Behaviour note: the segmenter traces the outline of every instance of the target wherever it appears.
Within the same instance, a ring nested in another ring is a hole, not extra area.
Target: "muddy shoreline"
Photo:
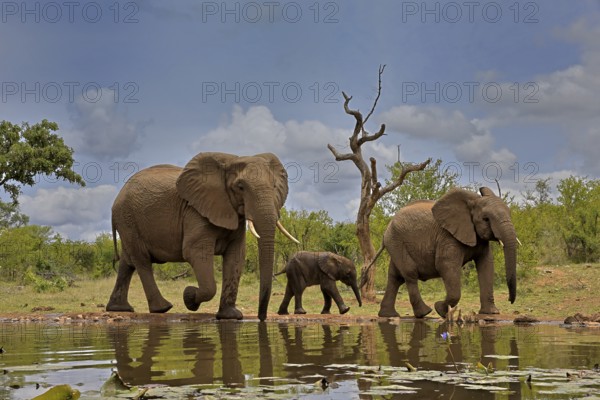
[[[211,322],[218,322],[213,313],[166,313],[162,314],[127,312],[91,312],[39,313],[31,312],[29,313],[0,313],[0,323],[49,323],[66,324],[73,323],[77,324],[86,323],[144,323]],[[465,324],[526,324],[539,323],[575,325],[582,325],[592,327],[600,327],[600,316],[585,316],[578,314],[571,316],[567,316],[562,320],[547,318],[542,318],[524,315],[508,315],[504,314],[492,315],[480,315],[471,315]],[[398,323],[416,321],[416,318],[408,316],[397,318],[383,318],[376,316],[357,315],[359,316],[332,314],[325,315],[319,314],[287,315],[269,314],[266,322],[315,323],[332,323],[336,324],[351,323],[367,323],[389,321]],[[422,320],[433,322],[444,322],[440,317],[428,316]],[[256,316],[248,315],[241,322],[259,322]]]

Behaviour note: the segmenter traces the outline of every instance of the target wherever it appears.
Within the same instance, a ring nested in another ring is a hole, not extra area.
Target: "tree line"
[[[520,195],[521,201],[515,201],[516,195],[507,192],[502,196],[510,206],[514,225],[522,244],[518,251],[520,276],[530,274],[534,265],[597,262],[600,258],[600,180],[576,176],[560,179],[554,187],[549,179],[538,180],[535,185]],[[99,234],[93,242],[68,240],[53,232],[50,227],[29,224],[27,218],[10,204],[2,203],[0,210],[0,280],[34,285],[38,290],[61,290],[79,277],[100,278],[114,275],[113,262],[114,251],[110,233]],[[283,208],[281,212],[282,223],[301,242],[298,246],[282,236],[276,236],[276,269],[281,269],[292,255],[300,250],[317,251],[329,251],[348,257],[360,266],[364,262],[357,237],[355,221],[333,221],[326,211],[291,210]],[[407,176],[403,185],[382,198],[372,212],[371,229],[373,243],[378,248],[389,220],[397,210],[412,201],[422,199],[437,199],[452,187],[459,186],[458,177],[448,170],[441,170],[442,160],[438,160],[421,171],[414,172]],[[154,267],[158,279],[168,279],[191,275],[191,269],[186,263],[168,263]],[[245,275],[258,277],[258,242],[248,233]],[[386,283],[387,260],[385,251],[375,281],[375,287],[380,291]],[[391,181],[402,171],[402,165],[397,163],[387,167],[391,173]],[[497,265],[502,265],[502,252],[498,246],[493,246]],[[499,267],[496,272],[499,285],[504,281],[504,271]],[[467,265],[464,277],[474,276]],[[220,269],[220,258],[216,257],[216,267]]]

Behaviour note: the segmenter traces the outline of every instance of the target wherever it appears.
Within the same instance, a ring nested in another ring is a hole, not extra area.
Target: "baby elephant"
[[[328,252],[312,252],[302,251],[297,253],[291,258],[282,271],[275,275],[286,273],[288,282],[283,300],[278,311],[278,315],[287,315],[289,303],[293,295],[295,299],[295,314],[307,314],[302,305],[302,294],[307,286],[320,285],[324,300],[323,314],[329,314],[333,298],[338,306],[340,314],[345,313],[351,308],[345,305],[337,289],[335,280],[339,280],[351,287],[360,306],[362,306],[360,294],[357,283],[356,267],[350,259]]]

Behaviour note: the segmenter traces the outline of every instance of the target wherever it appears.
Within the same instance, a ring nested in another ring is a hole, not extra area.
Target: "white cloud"
[[[254,154],[264,152],[272,152],[280,158],[288,170],[290,191],[286,205],[292,208],[303,208],[309,210],[326,209],[335,218],[345,219],[352,216],[347,214],[348,210],[341,206],[350,193],[356,193],[360,187],[360,173],[351,161],[336,162],[326,144],[331,144],[341,153],[350,152],[348,139],[351,134],[351,128],[345,129],[332,128],[319,121],[310,120],[302,121],[278,121],[266,106],[253,106],[244,111],[241,107],[235,105],[231,115],[220,126],[209,132],[194,143],[193,147],[195,151],[221,151],[236,154]],[[385,166],[396,162],[397,151],[395,146],[387,146],[381,141],[365,143],[363,150],[365,161],[369,164],[369,157],[374,156],[378,161],[379,179],[383,182],[387,176]]]
[[[83,96],[76,99],[70,111],[73,124],[73,129],[65,135],[69,143],[78,152],[95,157],[101,160],[112,160],[126,157],[139,148],[143,127],[142,123],[130,121],[126,111],[121,109],[115,101],[113,89],[101,88],[99,100],[95,102],[87,101]]]
[[[500,102],[485,105],[489,115],[480,121],[480,125],[490,130],[500,126],[509,126],[521,123],[545,124],[559,130],[565,138],[568,145],[567,151],[571,157],[582,159],[579,174],[600,174],[600,161],[595,150],[600,140],[600,115],[598,111],[598,96],[600,86],[600,22],[589,17],[584,17],[566,28],[558,31],[558,35],[564,39],[573,42],[582,49],[581,63],[571,65],[559,70],[533,77],[531,84],[521,83],[518,101],[514,99],[514,83],[501,83],[503,96]]]
[[[267,106],[252,106],[245,111],[239,105],[235,105],[232,111],[231,118],[227,118],[220,126],[204,135],[193,144],[194,151],[222,151],[237,154],[255,154],[265,152],[272,152],[278,155],[281,159],[298,160],[308,160],[315,162],[327,160],[331,161],[332,157],[326,146],[330,143],[347,143],[347,132],[337,129],[332,129],[319,121],[309,120],[300,122],[293,120],[283,122],[277,121]]]
[[[24,195],[20,197],[21,210],[30,217],[30,223],[35,224],[52,226],[55,231],[69,238],[77,238],[85,240],[92,240],[101,232],[110,231],[110,212],[112,203],[117,193],[117,187],[109,185],[101,185],[93,188],[71,188],[59,187],[52,189],[39,189],[32,195]]]
[[[494,138],[489,130],[477,120],[468,120],[461,111],[450,111],[434,106],[400,105],[382,113],[380,119],[387,122],[388,129],[393,130],[417,139],[441,141],[451,146],[458,160],[462,162],[479,162],[483,163],[492,162],[504,163],[510,165],[516,160],[516,156],[508,149],[504,148],[496,149]]]

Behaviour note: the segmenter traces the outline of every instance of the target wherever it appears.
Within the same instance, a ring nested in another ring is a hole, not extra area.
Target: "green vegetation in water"
[[[419,395],[424,385],[435,384],[491,393],[499,393],[507,395],[515,393],[515,384],[519,387],[524,398],[536,398],[552,396],[554,398],[571,398],[576,397],[597,398],[600,394],[600,372],[596,370],[555,369],[547,370],[532,368],[520,371],[491,371],[480,365],[462,365],[462,370],[455,373],[447,373],[434,370],[419,370],[412,368],[384,366],[375,367],[352,364],[332,364],[328,366],[334,376],[343,376],[343,380],[355,380],[359,386],[368,388],[360,391],[361,396],[372,396],[376,398],[393,395]],[[187,398],[232,399],[250,398],[265,399],[287,399],[310,394],[317,398],[335,398],[337,391],[339,396],[348,395],[348,387],[342,387],[338,382],[330,382],[324,377],[319,375],[302,377],[309,382],[281,377],[247,377],[246,386],[225,386],[213,384],[178,386],[155,385],[132,387],[125,384],[114,371],[101,389],[101,397],[132,399],[176,399]],[[68,385],[60,385],[35,398],[41,400],[63,400],[79,398],[79,392]],[[255,383],[271,380],[272,384]],[[294,364],[287,364],[291,369]]]

